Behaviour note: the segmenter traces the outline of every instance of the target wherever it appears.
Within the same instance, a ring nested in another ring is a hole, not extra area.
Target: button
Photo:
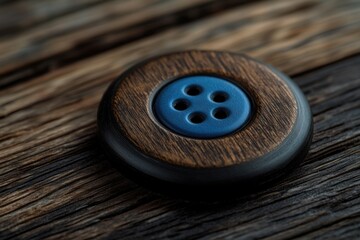
[[[239,129],[244,126],[250,117],[251,109],[250,100],[243,90],[228,80],[212,76],[187,76],[171,82],[158,91],[153,105],[156,116],[161,123],[176,133],[193,138],[213,138],[227,135]]]
[[[120,75],[109,87],[103,97],[98,109],[98,122],[99,136],[108,160],[125,176],[150,190],[173,196],[177,198],[208,200],[235,197],[266,187],[270,187],[292,170],[298,168],[298,164],[305,158],[311,143],[313,123],[309,104],[298,86],[288,77],[274,68],[242,54],[214,51],[200,51],[195,50],[166,54],[142,61]]]

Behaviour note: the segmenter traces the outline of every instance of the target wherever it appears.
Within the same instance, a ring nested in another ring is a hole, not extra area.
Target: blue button
[[[243,127],[249,119],[251,114],[251,104],[247,95],[241,88],[229,81],[224,79],[212,76],[187,76],[171,82],[160,89],[156,95],[153,104],[155,115],[162,124],[174,132],[188,137],[197,138],[215,138],[227,135]]]

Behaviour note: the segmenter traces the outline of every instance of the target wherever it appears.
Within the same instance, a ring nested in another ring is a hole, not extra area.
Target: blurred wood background
[[[200,0],[50,0],[1,0],[0,5],[0,239],[92,239],[96,238],[117,239],[288,239],[300,238],[313,239],[360,239],[360,0],[291,0],[252,1],[236,0],[222,1]],[[228,203],[205,205],[183,202],[150,193],[126,179],[111,167],[99,146],[96,136],[96,114],[99,101],[106,88],[115,77],[136,62],[153,55],[182,49],[212,49],[244,52],[271,64],[293,77],[307,96],[313,112],[315,126],[313,143],[309,155],[299,168],[275,186]]]

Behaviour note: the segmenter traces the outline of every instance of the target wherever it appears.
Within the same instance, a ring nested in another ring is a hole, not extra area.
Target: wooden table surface
[[[1,0],[0,5],[0,239],[92,239],[96,238],[117,239],[291,239],[295,238],[316,239],[360,239],[360,0],[276,0],[272,1],[150,0],[81,0],[77,1],[51,0]],[[315,125],[313,142],[308,157],[294,172],[274,186],[227,203],[209,204],[188,203],[150,193],[126,179],[109,165],[96,136],[96,113],[100,98],[111,81],[127,68],[141,59],[161,53],[184,49],[211,49],[243,52],[273,65],[292,77],[301,88],[310,102]]]

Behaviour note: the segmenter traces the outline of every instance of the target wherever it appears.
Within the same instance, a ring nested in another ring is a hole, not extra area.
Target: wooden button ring
[[[305,158],[311,141],[312,131],[312,119],[308,102],[298,87],[287,77],[272,67],[244,55],[235,53],[211,51],[199,51],[195,50],[173,53],[154,57],[137,64],[123,74],[111,84],[103,98],[98,111],[98,126],[101,139],[109,158],[124,175],[153,190],[188,198],[216,197],[223,194],[240,194],[278,179]]]

